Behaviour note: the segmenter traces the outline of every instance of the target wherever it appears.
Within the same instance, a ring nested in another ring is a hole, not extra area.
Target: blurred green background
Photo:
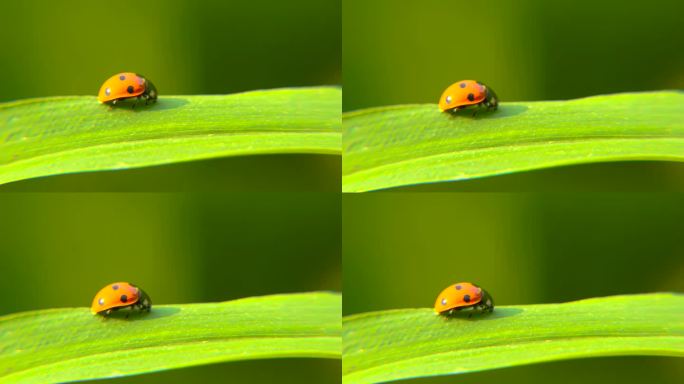
[[[154,82],[161,96],[179,94],[224,94],[259,89],[299,86],[334,85],[341,83],[341,0],[294,0],[283,2],[263,0],[241,1],[206,0],[168,0],[97,2],[82,0],[44,1],[0,1],[0,74],[0,102],[18,99],[59,95],[95,95],[103,81],[117,72],[130,71],[142,73]],[[261,188],[258,181],[256,186],[245,180],[258,173],[264,181],[273,178],[273,188],[280,190],[340,190],[340,156],[310,155],[280,155],[198,161],[186,165],[148,168],[138,171],[105,172],[113,179],[102,184],[102,177],[89,174],[61,176],[15,183],[13,190],[53,191],[126,190],[182,191],[195,188],[195,181],[213,177],[217,168],[224,176],[212,184],[212,190],[249,190]],[[282,175],[294,175],[289,181]],[[200,181],[196,189],[204,190]],[[296,177],[291,169],[299,169]],[[142,177],[137,175],[150,171]]]
[[[684,88],[684,30],[682,26],[684,3],[680,0],[654,0],[647,3],[617,0],[548,1],[544,0],[495,0],[483,2],[462,0],[389,1],[343,0],[343,63],[344,83],[343,106],[344,111],[394,104],[435,103],[444,89],[453,82],[463,79],[476,79],[491,86],[502,101],[525,101],[575,98],[607,93]],[[537,191],[541,188],[557,190],[644,190],[654,183],[652,190],[684,190],[684,163],[613,163],[606,165],[581,165],[515,174],[511,176],[411,187],[407,190],[492,191]]]
[[[343,0],[343,32],[344,110],[351,110],[375,106],[406,103],[435,103],[447,85],[462,79],[475,79],[492,86],[502,101],[564,99],[618,92],[684,88],[684,33],[681,16],[684,12],[684,2],[677,0],[654,0],[647,3],[612,0],[547,1],[543,0],[496,0],[484,2],[461,0],[425,0],[417,2],[398,2],[390,0]]]
[[[314,193],[220,193],[165,194],[143,193],[43,194],[21,193],[0,195],[0,271],[0,315],[21,311],[59,307],[88,307],[95,293],[103,286],[114,281],[129,281],[142,286],[156,304],[222,301],[257,295],[324,290],[341,291],[340,194]],[[164,372],[112,381],[144,383],[235,382],[271,383],[276,382],[297,383],[306,382],[335,383],[340,381],[340,362],[336,360],[312,359],[287,359],[223,364]]]
[[[471,281],[485,287],[493,296],[497,305],[511,305],[560,302],[611,295],[654,292],[684,292],[684,195],[669,193],[576,193],[568,194],[404,193],[348,194],[343,196],[342,230],[344,277],[344,314],[398,308],[431,307],[437,294],[445,287],[457,281]],[[630,357],[593,359],[552,363],[456,376],[408,381],[419,383],[492,383],[511,382],[566,383],[643,382],[680,383],[684,380],[684,366],[678,358]]]

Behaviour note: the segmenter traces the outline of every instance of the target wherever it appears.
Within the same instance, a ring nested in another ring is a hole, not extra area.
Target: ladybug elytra
[[[152,303],[148,295],[140,288],[132,284],[125,282],[117,282],[108,285],[101,289],[95,296],[91,305],[91,312],[94,314],[101,314],[105,316],[109,315],[114,311],[124,308],[129,308],[133,311],[143,311],[150,312]]]
[[[451,285],[443,290],[438,296],[435,302],[434,307],[435,312],[441,315],[452,316],[458,311],[466,309],[471,309],[476,312],[489,313],[493,311],[494,307],[494,303],[492,298],[485,290],[474,284],[466,282],[462,282]]]
[[[120,100],[135,99],[135,104],[141,99],[145,99],[146,106],[150,101],[155,102],[158,94],[155,86],[143,76],[135,73],[127,72],[123,72],[115,75],[106,80],[101,87],[98,94],[98,101],[101,103],[108,103],[115,104]]]
[[[439,109],[443,112],[447,111],[452,112],[468,107],[473,106],[479,107],[483,106],[490,110],[496,110],[498,106],[498,99],[493,90],[484,84],[473,80],[462,80],[451,85],[444,91],[439,101]]]

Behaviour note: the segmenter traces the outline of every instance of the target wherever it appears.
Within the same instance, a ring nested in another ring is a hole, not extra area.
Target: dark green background
[[[0,1],[0,102],[18,99],[59,95],[95,95],[103,81],[115,73],[129,71],[143,74],[156,84],[161,96],[182,94],[225,94],[250,90],[298,86],[339,85],[341,81],[341,0],[295,0],[280,2],[265,0],[237,1],[209,0],[163,0],[98,2],[82,0],[54,0]],[[310,155],[279,155],[239,157],[125,171],[50,177],[36,180],[23,181],[0,187],[0,190],[29,191],[174,191],[261,190],[269,186],[272,190],[340,190],[340,156]]]
[[[432,307],[435,297],[445,287],[457,281],[471,281],[484,287],[494,297],[496,305],[513,305],[562,302],[611,295],[656,292],[684,292],[684,247],[682,241],[684,226],[684,195],[661,193],[578,193],[568,194],[404,193],[348,194],[343,196],[343,220],[344,314],[399,308]],[[547,383],[588,383],[681,383],[684,378],[684,369],[679,359],[632,357],[594,359],[552,363],[449,377],[409,381],[419,383],[493,383],[510,382]]]
[[[156,304],[168,304],[221,301],[267,294],[325,290],[341,292],[340,194],[307,193],[135,194],[118,193],[82,194],[0,194],[0,315],[29,310],[62,307],[89,307],[93,295],[106,284],[116,281],[129,281],[142,286]],[[340,360],[311,359],[281,360],[230,363],[164,372],[123,379],[117,382],[155,383],[222,382],[307,382],[339,383]]]
[[[483,2],[463,0],[426,0],[413,2],[386,0],[343,0],[343,33],[344,109],[349,110],[384,105],[410,103],[435,103],[447,85],[462,79],[477,79],[491,86],[502,101],[563,99],[618,92],[684,88],[684,35],[681,16],[684,12],[684,3],[678,0],[654,0],[647,3],[633,1],[607,0],[550,1],[544,0],[495,0]]]
[[[394,104],[435,103],[444,89],[460,79],[476,79],[491,86],[503,102],[568,99],[610,93],[684,88],[684,29],[682,25],[684,2],[677,0],[630,1],[606,0],[551,1],[545,0],[495,0],[485,1],[449,0],[395,1],[391,0],[343,0],[343,62],[344,84],[343,107],[345,111]],[[684,163],[624,162],[598,165],[580,165],[475,180],[425,185],[398,189],[417,191],[563,191],[684,190]]]

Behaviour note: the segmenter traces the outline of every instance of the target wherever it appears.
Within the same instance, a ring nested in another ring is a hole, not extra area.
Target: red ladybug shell
[[[115,100],[139,96],[145,92],[147,82],[145,78],[136,74],[136,73],[125,72],[123,73],[119,73],[106,80],[101,87],[98,94],[98,100],[100,103],[104,103]]]
[[[92,302],[91,311],[94,314],[106,311],[113,308],[127,307],[136,304],[144,294],[138,287],[126,282],[115,282],[104,287],[96,294]]]
[[[446,312],[453,309],[472,306],[480,302],[483,296],[483,290],[479,287],[471,283],[466,282],[462,282],[451,285],[443,290],[438,296],[435,302],[434,307],[435,312],[440,313]]]
[[[441,111],[445,111],[460,107],[478,104],[485,100],[487,95],[486,86],[483,85],[474,80],[463,80],[449,86],[443,93],[439,101],[439,107]]]

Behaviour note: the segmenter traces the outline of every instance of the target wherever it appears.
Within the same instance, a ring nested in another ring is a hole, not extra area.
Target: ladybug
[[[104,287],[96,294],[92,302],[91,311],[94,314],[101,314],[105,316],[109,315],[114,311],[124,308],[129,308],[133,311],[144,311],[149,312],[151,309],[151,301],[149,297],[143,290],[132,284],[125,282],[115,282]]]
[[[474,284],[467,282],[462,282],[451,285],[443,290],[436,299],[434,306],[435,312],[441,315],[450,316],[454,315],[458,311],[465,309],[470,309],[482,313],[491,313],[494,308],[494,303],[492,298],[485,290]]]
[[[443,112],[447,111],[454,112],[470,106],[485,107],[489,110],[496,110],[498,106],[498,99],[493,90],[484,84],[473,80],[462,80],[451,85],[444,91],[439,101],[439,109]]]
[[[150,101],[155,102],[157,99],[157,91],[155,86],[143,76],[135,73],[127,72],[123,72],[115,75],[106,80],[101,87],[98,94],[98,101],[101,103],[107,103],[116,104],[117,101],[136,98],[133,108],[141,98],[145,100],[146,106]]]

